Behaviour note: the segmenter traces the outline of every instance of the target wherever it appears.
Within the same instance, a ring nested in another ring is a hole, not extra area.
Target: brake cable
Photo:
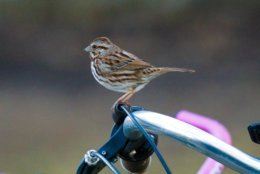
[[[121,105],[121,107],[123,110],[130,118],[133,122],[143,134],[149,143],[152,147],[157,156],[161,163],[164,169],[167,174],[171,174],[171,172],[167,164],[159,150],[152,139],[147,132],[138,122],[133,114],[123,105]]]

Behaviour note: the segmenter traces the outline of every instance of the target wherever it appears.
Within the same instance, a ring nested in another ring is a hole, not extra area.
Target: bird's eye
[[[92,48],[96,49],[98,47],[95,45],[93,45]]]

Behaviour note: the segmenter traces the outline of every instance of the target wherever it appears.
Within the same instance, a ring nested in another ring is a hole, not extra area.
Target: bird
[[[133,54],[126,51],[115,44],[107,37],[96,37],[84,50],[89,53],[91,62],[91,66],[90,64],[92,74],[97,82],[106,88],[113,91],[118,92],[125,93],[117,99],[113,106],[114,106],[118,103],[128,103],[129,99],[137,92],[144,88],[148,83],[157,77],[166,73],[173,72],[187,72],[192,73],[196,71],[192,69],[169,67],[157,67],[139,58]]]

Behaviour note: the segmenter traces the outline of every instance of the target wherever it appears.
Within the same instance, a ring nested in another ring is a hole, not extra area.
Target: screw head
[[[99,158],[98,158],[94,156],[93,157],[93,152],[97,152],[94,150],[91,150],[87,151],[88,152],[84,155],[84,159],[87,164],[92,165],[96,165],[99,160]]]
[[[102,151],[101,154],[104,156],[107,154],[106,151]]]

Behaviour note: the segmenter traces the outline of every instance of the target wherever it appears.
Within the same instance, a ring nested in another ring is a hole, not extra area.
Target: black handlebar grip
[[[136,140],[130,140],[125,147],[119,154],[119,156],[121,159],[121,163],[124,168],[131,173],[144,173],[150,164],[151,156],[154,152],[152,147],[148,141],[143,137],[143,136]],[[151,133],[153,141],[157,145],[158,143],[158,135],[152,134]]]
[[[130,106],[123,103],[117,103],[114,107],[114,109],[112,114],[113,122],[114,120],[115,124],[120,125],[124,122],[124,120],[127,116],[127,115],[121,108],[121,106],[126,106],[124,107],[130,108]]]
[[[260,122],[258,123],[254,123],[248,126],[249,135],[250,135],[252,141],[258,144],[260,144]]]
[[[121,159],[121,163],[125,170],[126,170],[131,173],[144,173],[148,167],[150,163],[151,159],[151,157],[148,157],[148,158],[141,161],[132,161]]]

